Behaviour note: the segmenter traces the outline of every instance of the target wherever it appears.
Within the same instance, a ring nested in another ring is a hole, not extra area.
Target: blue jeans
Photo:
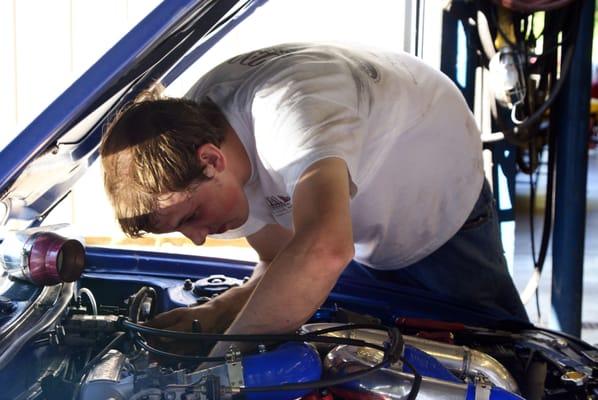
[[[500,309],[521,320],[528,321],[528,317],[517,290],[508,271],[498,227],[498,222],[495,204],[489,184],[485,181],[480,195],[464,226],[447,242],[434,252],[423,259],[409,266],[395,270],[376,270],[366,267],[369,274],[378,279],[433,292],[459,302],[465,302],[491,309]]]

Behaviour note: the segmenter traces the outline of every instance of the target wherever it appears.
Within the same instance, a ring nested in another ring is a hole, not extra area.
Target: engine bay
[[[2,251],[4,263],[3,292],[0,302],[0,382],[3,388],[0,399],[127,399],[212,400],[238,398],[323,400],[372,399],[588,399],[598,396],[598,350],[578,339],[536,327],[507,324],[491,327],[437,318],[422,318],[427,314],[392,306],[396,299],[377,302],[376,293],[367,287],[369,302],[355,293],[354,283],[341,281],[333,294],[300,330],[283,335],[224,335],[201,332],[200,327],[190,327],[186,333],[154,329],[144,324],[156,314],[179,307],[192,307],[206,302],[233,287],[242,285],[251,272],[250,266],[219,260],[95,248],[86,248],[84,269],[81,264],[81,247],[53,233],[51,237],[53,245],[40,247],[43,256],[15,258],[14,246],[35,247],[26,241],[4,241]],[[170,353],[159,346],[162,340],[181,341],[194,351],[183,354]],[[232,343],[224,358],[213,359],[206,356],[216,340]],[[84,271],[80,278],[65,272],[74,268]],[[31,262],[42,258],[47,271]],[[33,237],[46,237],[38,232]]]

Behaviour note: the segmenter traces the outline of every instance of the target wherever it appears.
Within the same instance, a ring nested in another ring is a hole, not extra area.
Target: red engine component
[[[63,282],[73,282],[79,278],[85,265],[85,254],[83,246],[79,241],[71,239],[67,239],[57,234],[50,232],[45,232],[41,234],[35,235],[31,238],[31,247],[28,264],[30,277],[32,282],[38,285],[51,285]]]
[[[5,236],[0,249],[0,260],[2,265],[12,278],[26,280],[40,286],[54,285],[63,282],[73,282],[79,278],[85,266],[85,251],[83,245],[77,240],[66,238],[52,231],[34,230],[12,231]]]

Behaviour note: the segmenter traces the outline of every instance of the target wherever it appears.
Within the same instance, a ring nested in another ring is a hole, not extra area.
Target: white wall
[[[0,148],[20,131],[124,34],[157,4],[157,0],[107,0],[97,1],[75,0],[0,0]]]

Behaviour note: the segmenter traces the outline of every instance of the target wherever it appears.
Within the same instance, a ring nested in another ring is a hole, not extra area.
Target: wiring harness
[[[158,329],[134,323],[128,319],[123,318],[120,322],[123,331],[128,332],[134,343],[155,356],[185,361],[204,362],[225,362],[225,357],[210,357],[175,354],[157,348],[147,343],[146,337],[157,337],[188,340],[196,340],[212,342],[218,341],[252,343],[270,343],[279,344],[285,342],[292,342],[323,343],[333,345],[346,345],[371,348],[382,352],[383,356],[379,362],[362,370],[349,373],[341,377],[324,379],[318,381],[271,386],[249,387],[240,388],[240,393],[288,391],[325,388],[356,380],[399,361],[403,362],[413,373],[414,377],[413,385],[407,398],[410,400],[415,399],[421,385],[422,377],[413,366],[402,355],[404,344],[401,334],[397,328],[376,324],[350,324],[323,329],[307,333],[250,335],[235,335],[194,332],[184,332]],[[382,330],[388,333],[388,339],[383,346],[365,340],[327,336],[328,333],[356,329]]]

